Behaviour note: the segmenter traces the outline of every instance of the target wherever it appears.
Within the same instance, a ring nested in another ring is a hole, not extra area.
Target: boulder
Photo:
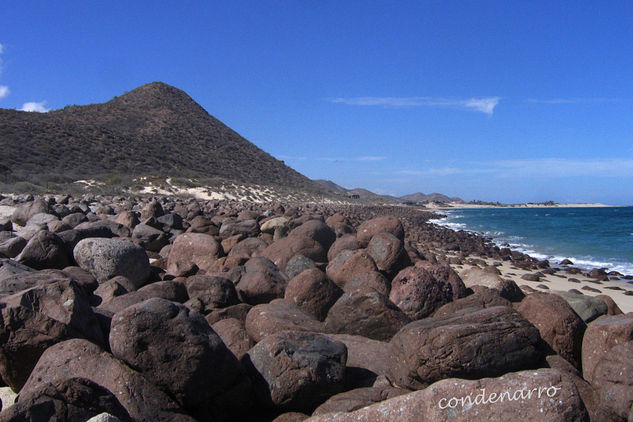
[[[498,378],[485,378],[476,380],[456,379],[447,379],[436,382],[426,389],[398,396],[349,413],[340,412],[314,416],[306,420],[310,422],[385,422],[396,421],[403,422],[436,421],[440,422],[529,421],[559,422],[570,421],[589,421],[588,413],[575,385],[556,369],[547,369],[510,373]]]
[[[316,262],[325,262],[327,259],[327,250],[317,241],[313,239],[301,236],[288,236],[276,240],[271,244],[262,252],[262,256],[267,258],[273,262],[280,269],[285,270],[287,264],[290,259],[296,255],[302,255]]]
[[[498,290],[502,297],[513,302],[521,301],[525,295],[517,285],[513,281],[504,279],[498,275],[484,270],[477,267],[471,267],[460,272],[459,275],[466,287],[470,287],[478,285]]]
[[[228,253],[228,256],[232,256],[250,258],[260,255],[265,249],[268,245],[265,241],[259,238],[247,238],[239,241],[236,245],[232,247]]]
[[[370,271],[370,272],[354,274],[344,285],[343,290],[347,292],[360,289],[369,288],[376,290],[381,294],[388,297],[391,289],[391,282],[381,273],[377,271]]]
[[[583,320],[577,315],[563,298],[554,294],[540,293],[534,293],[529,295],[521,302],[515,306],[516,310],[539,330],[541,337],[551,348],[555,352],[579,369],[581,365],[581,352],[583,335],[587,327]]]
[[[201,301],[205,309],[210,310],[214,308],[224,308],[239,303],[234,284],[229,280],[225,278],[217,276],[196,275],[187,278],[185,284],[189,298],[196,298]]]
[[[223,222],[219,230],[219,236],[222,238],[227,238],[238,234],[242,234],[248,237],[256,237],[260,232],[259,225],[256,220],[252,219],[247,220],[239,221],[227,221]]]
[[[161,204],[157,200],[152,200],[142,209],[140,219],[144,221],[150,218],[157,218],[164,215],[164,210]]]
[[[332,261],[339,253],[346,249],[351,250],[357,250],[361,248],[360,244],[356,238],[355,234],[347,234],[340,237],[333,243],[328,251],[327,255],[328,261]]]
[[[400,271],[411,264],[409,257],[404,248],[403,241],[397,238],[393,234],[382,232],[373,236],[366,249],[367,253],[372,257],[378,269],[389,276],[392,277]]]
[[[308,238],[317,241],[322,246],[325,251],[329,250],[329,249],[336,239],[336,236],[333,230],[321,220],[309,220],[291,231],[288,236],[291,237]]]
[[[401,222],[396,217],[390,216],[386,216],[384,217],[379,217],[368,220],[362,223],[357,229],[356,237],[361,246],[366,247],[374,235],[381,232],[388,232],[404,242],[404,229]]]
[[[602,315],[606,315],[608,311],[608,306],[604,301],[596,297],[570,292],[560,291],[555,291],[551,292],[560,296],[567,301],[567,302],[576,313],[587,323],[592,321]]]
[[[387,298],[373,289],[365,288],[344,293],[330,309],[324,323],[324,330],[329,333],[358,335],[381,341],[388,341],[397,332],[410,321],[409,317]]]
[[[75,246],[73,253],[75,260],[80,267],[93,275],[100,283],[116,276],[124,276],[134,284],[137,288],[143,285],[149,276],[149,259],[144,249],[128,241],[116,239],[100,238],[89,238],[81,241]]]
[[[633,341],[629,341],[624,343],[616,345],[597,362],[592,372],[592,385],[597,389],[598,395],[598,399],[623,420],[633,420]]]
[[[316,264],[310,259],[302,255],[296,255],[288,261],[285,269],[285,273],[290,280],[305,270],[312,269],[316,268]]]
[[[617,345],[633,341],[633,313],[610,316],[603,316],[588,325],[583,338],[582,345],[582,364],[583,378],[593,384],[594,378],[594,369],[599,362],[612,353],[612,349]]]
[[[368,338],[361,336],[345,334],[328,334],[328,337],[344,343],[348,351],[348,355],[346,373],[346,383],[350,385],[350,381],[359,381],[359,384],[353,387],[367,387],[372,385],[378,376],[387,376],[388,363],[391,358],[390,353],[390,347],[389,343]],[[355,371],[357,380],[350,380],[350,373],[352,376]]]
[[[185,233],[177,236],[174,241],[169,254],[167,265],[167,273],[178,276],[182,274],[183,269],[191,268],[191,264],[195,264],[198,268],[206,271],[212,267],[215,262],[220,256],[221,252],[219,243],[211,236],[207,234],[197,233]]]
[[[326,270],[327,276],[340,287],[344,289],[347,282],[355,275],[370,272],[379,271],[372,257],[364,250],[350,251],[352,250],[344,250],[328,263]]]
[[[285,411],[295,410],[309,413],[318,405],[333,395],[343,391],[347,351],[344,344],[333,340],[321,334],[291,331],[285,331],[268,336],[254,346],[245,356],[243,360],[255,382],[257,396],[263,404]]]
[[[212,328],[220,337],[229,350],[240,360],[255,344],[246,331],[243,322],[234,318],[225,318],[213,324]]]
[[[286,227],[290,220],[285,217],[274,217],[263,222],[260,227],[261,232],[266,233],[273,234],[277,228]]]
[[[368,387],[355,389],[334,395],[314,410],[312,416],[338,412],[351,412],[404,394],[411,393],[407,390],[390,386],[384,386],[380,387]]]
[[[257,342],[268,336],[285,330],[298,331],[311,331],[318,332],[323,330],[322,324],[312,315],[303,310],[291,301],[283,299],[276,299],[268,303],[255,306],[248,312],[245,322],[245,328],[250,337]]]
[[[128,307],[152,298],[159,298],[174,302],[183,303],[189,299],[185,285],[181,282],[172,280],[166,280],[149,284],[135,291],[118,296],[113,297],[107,301],[103,301],[98,307],[99,310],[114,313],[118,312]]]
[[[93,417],[106,412],[118,416],[117,421],[131,421],[129,414],[118,401],[114,393],[89,380],[81,378],[71,378],[43,385],[39,390],[20,395],[19,402],[0,414],[0,419],[5,422],[34,421],[64,422],[69,421],[86,421]]]
[[[9,258],[15,258],[24,248],[27,244],[27,240],[19,236],[13,237],[0,242],[0,254],[4,255]]]
[[[41,199],[36,199],[22,205],[15,209],[11,217],[12,222],[21,226],[25,226],[30,218],[34,215],[40,213],[49,213],[49,207],[47,203]]]
[[[413,320],[427,317],[441,306],[465,295],[466,289],[452,270],[448,269],[442,275],[436,270],[441,277],[435,277],[432,272],[418,266],[411,266],[399,272],[392,281],[389,298],[395,304]],[[449,280],[451,276],[457,277],[453,280]]]
[[[274,299],[283,297],[288,280],[284,274],[280,272],[277,266],[268,259],[261,257],[257,257],[249,259],[244,266],[244,273],[241,277],[236,287],[239,296],[243,302],[255,305],[269,302]]]
[[[54,233],[44,230],[42,230],[30,239],[22,251],[16,258],[17,261],[32,268],[40,270],[48,268],[63,269],[71,264],[70,257],[63,241]]]
[[[180,304],[157,298],[153,298],[120,311],[113,316],[110,334],[110,345],[113,355],[139,371],[154,384],[166,391],[194,415],[208,419],[213,417],[206,412],[213,412],[216,419],[229,410],[224,401],[229,394],[247,380],[243,376],[239,362],[208,324],[202,315]]]
[[[498,290],[489,288],[484,286],[473,286],[474,293],[465,297],[457,299],[442,306],[435,311],[432,315],[435,317],[446,316],[451,315],[463,309],[472,308],[480,309],[498,306],[512,306],[512,303],[506,299],[501,297]]]
[[[84,340],[74,339],[59,343],[46,350],[38,362],[31,376],[20,393],[24,395],[37,392],[48,384],[54,384],[75,378],[85,378],[115,394],[116,398],[133,420],[138,421],[172,421],[193,422],[193,419],[183,414],[181,406],[142,375],[94,344]]]
[[[95,315],[90,307],[89,300],[86,294],[74,281],[67,280],[42,284],[0,299],[0,376],[15,392],[20,390],[43,352],[55,343],[72,338],[84,338],[101,345],[105,344],[105,340]]]
[[[344,292],[337,285],[327,278],[323,272],[316,268],[312,268],[304,271],[292,278],[288,284],[285,291],[284,298],[293,302],[299,307],[312,315],[320,321],[324,320],[329,310]]]
[[[145,224],[139,224],[134,227],[132,234],[132,241],[136,244],[149,251],[156,252],[160,251],[165,246],[170,243],[165,232]]]
[[[542,351],[537,348],[540,339],[538,330],[512,308],[499,306],[478,310],[466,309],[453,315],[443,317],[427,318],[410,323],[396,334],[391,341],[392,358],[389,362],[389,378],[399,386],[412,389],[421,389],[438,380],[451,377],[475,378],[505,373],[534,367],[542,357]]]

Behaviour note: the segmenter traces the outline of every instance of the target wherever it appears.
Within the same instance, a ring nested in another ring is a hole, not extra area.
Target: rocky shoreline
[[[426,222],[437,215],[411,207],[304,204],[263,204],[171,197],[33,196],[0,196],[0,209],[12,215],[0,219],[0,378],[3,421],[42,420],[200,421],[221,420],[299,421],[464,420],[624,421],[633,417],[633,314],[630,307],[633,291],[629,276],[596,270],[585,273],[569,264],[557,266],[496,245],[473,233],[458,232]]]

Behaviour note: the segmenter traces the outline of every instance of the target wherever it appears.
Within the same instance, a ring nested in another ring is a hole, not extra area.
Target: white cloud
[[[23,104],[22,108],[18,109],[22,111],[33,112],[37,112],[44,113],[42,112],[47,112],[50,110],[45,107],[46,101],[43,101],[39,102],[27,102]]]
[[[499,97],[478,97],[463,99],[454,99],[430,97],[354,97],[350,98],[334,98],[330,100],[331,102],[349,105],[366,106],[405,107],[414,107],[419,106],[464,109],[470,111],[481,112],[490,115],[492,115],[501,98]]]
[[[4,47],[0,42],[0,54],[2,54],[4,49]]]
[[[8,86],[4,86],[0,85],[0,99],[2,99],[8,96],[10,92]]]

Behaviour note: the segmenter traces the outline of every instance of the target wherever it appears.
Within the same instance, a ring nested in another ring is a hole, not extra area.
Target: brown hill
[[[13,110],[0,109],[0,181],[31,180],[33,176],[49,175],[69,181],[74,179],[97,178],[106,175],[143,175],[218,178],[241,182],[317,191],[323,190],[320,186],[260,149],[208,113],[183,91],[160,82],[155,82],[140,87],[106,103],[82,106],[70,106],[46,113],[32,113]]]

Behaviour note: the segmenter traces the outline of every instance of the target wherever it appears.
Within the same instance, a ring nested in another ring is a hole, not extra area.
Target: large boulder
[[[592,373],[592,385],[597,389],[598,395],[598,400],[603,403],[624,420],[633,420],[633,341],[629,341],[624,343],[616,345],[594,366]]]
[[[465,297],[460,298],[446,304],[437,309],[432,315],[436,317],[451,315],[461,310],[469,308],[474,308],[481,309],[496,306],[512,306],[512,303],[505,298],[501,297],[498,290],[482,286],[473,286],[474,293]]]
[[[268,259],[263,257],[258,257],[249,259],[244,266],[244,273],[241,277],[236,287],[240,298],[244,302],[253,305],[265,303],[269,302],[274,299],[283,297],[288,282],[287,278],[278,268],[275,264]]]
[[[169,240],[167,234],[161,230],[145,224],[139,224],[134,227],[132,234],[132,241],[136,244],[149,251],[158,252],[169,243]]]
[[[372,257],[379,270],[391,277],[392,277],[400,271],[411,264],[409,257],[404,248],[403,241],[389,233],[381,232],[373,236],[366,249],[367,253]]]
[[[578,421],[589,422],[589,416],[575,385],[563,374],[554,369],[540,369],[535,371],[525,371],[507,374],[498,378],[486,378],[477,380],[457,379],[447,379],[436,382],[424,390],[398,396],[349,413],[340,412],[314,416],[305,422],[386,422],[396,421],[403,422],[434,421],[442,422],[533,421],[555,422]]]
[[[377,291],[381,294],[388,297],[391,289],[391,281],[388,279],[381,273],[377,271],[368,271],[370,272],[354,274],[345,284],[343,288],[345,292],[366,288],[371,288]]]
[[[594,378],[594,370],[597,364],[611,354],[613,348],[617,345],[633,341],[633,313],[621,315],[604,316],[594,321],[588,325],[583,338],[582,345],[582,364],[583,378],[592,384]]]
[[[560,291],[554,291],[552,292],[562,297],[580,317],[587,323],[588,323],[603,315],[607,315],[608,311],[608,307],[604,300],[599,298],[572,292]]]
[[[89,238],[80,241],[74,248],[73,253],[75,260],[80,267],[90,273],[100,282],[104,282],[116,276],[124,276],[133,283],[137,288],[143,285],[149,277],[150,270],[149,265],[149,259],[144,249],[128,241],[118,239],[100,238]]]
[[[288,237],[300,237],[312,239],[318,242],[326,252],[329,249],[336,239],[336,235],[330,226],[319,220],[310,220],[293,229],[289,234]]]
[[[47,203],[41,199],[36,199],[22,205],[15,209],[11,217],[12,222],[21,226],[25,226],[30,218],[35,215],[39,213],[49,213],[49,207]]]
[[[327,334],[330,338],[344,343],[347,348],[348,352],[346,375],[348,384],[356,382],[360,383],[358,387],[372,386],[377,377],[387,375],[388,363],[391,358],[390,353],[391,349],[389,343],[368,338],[361,336],[345,334]],[[350,379],[350,375],[354,377],[355,379]]]
[[[302,309],[311,314],[319,320],[323,321],[332,305],[336,302],[343,292],[337,285],[327,278],[325,274],[319,269],[313,268],[302,272],[291,279],[286,288],[284,298],[293,302]]]
[[[185,233],[177,236],[174,241],[170,250],[167,265],[167,272],[177,276],[182,275],[183,270],[188,270],[194,263],[199,269],[206,270],[210,269],[221,254],[221,248],[219,243],[210,235],[201,233]]]
[[[271,244],[262,252],[261,256],[265,257],[272,261],[280,270],[285,270],[288,261],[296,255],[302,255],[316,262],[325,262],[327,259],[327,250],[316,240],[308,237],[300,236],[286,236],[275,241]]]
[[[356,237],[361,246],[366,247],[374,235],[381,232],[388,232],[404,242],[404,229],[402,224],[396,217],[390,216],[386,216],[384,217],[379,217],[365,221],[358,227]]]
[[[381,341],[388,341],[397,332],[410,321],[409,317],[387,298],[373,289],[365,288],[344,293],[330,309],[324,323],[324,328],[328,333],[358,335]]]
[[[189,298],[196,298],[201,301],[205,309],[224,308],[232,305],[236,305],[239,301],[237,295],[233,282],[223,277],[202,275],[196,275],[187,278],[185,284]]]
[[[287,411],[292,410],[310,412],[329,397],[342,391],[344,380],[347,351],[344,344],[333,340],[321,334],[291,331],[284,331],[267,337],[255,345],[243,359],[255,381],[257,395],[263,404]]]
[[[347,234],[338,238],[331,246],[328,251],[327,257],[328,261],[332,261],[339,253],[346,249],[351,250],[357,250],[361,248],[359,243],[354,234]]]
[[[341,288],[345,288],[345,284],[355,275],[378,271],[378,269],[372,257],[364,250],[344,250],[330,261],[326,269],[326,275]]]
[[[93,343],[82,339],[72,339],[54,345],[48,348],[42,355],[26,383],[21,391],[21,395],[35,393],[43,388],[48,384],[57,384],[73,378],[83,378],[89,380],[113,393],[133,420],[144,421],[193,421],[182,413],[181,406],[159,389],[143,376]]]
[[[30,239],[22,251],[16,258],[17,261],[32,268],[40,270],[48,268],[63,269],[71,264],[69,254],[63,241],[54,233],[44,230],[42,230]]]
[[[227,410],[225,400],[230,393],[246,381],[242,374],[239,362],[209,325],[202,315],[180,304],[157,298],[153,298],[120,311],[113,316],[110,334],[110,345],[113,355],[139,371],[154,384],[166,391],[194,415],[204,415],[206,420],[212,417],[206,412],[214,412],[217,419]]]
[[[555,352],[580,369],[581,363],[581,352],[583,336],[587,326],[584,322],[572,309],[564,299],[554,294],[536,292],[529,295],[514,308],[537,328],[542,338],[551,348]]]
[[[430,270],[417,266],[410,266],[399,272],[392,281],[389,298],[395,304],[413,320],[424,318],[430,315],[441,306],[465,295],[466,290],[463,284],[449,267],[442,275],[437,269],[438,278]]]
[[[422,319],[408,324],[391,339],[392,358],[389,362],[389,378],[402,387],[413,389],[421,389],[438,380],[451,377],[476,378],[485,376],[498,375],[535,366],[542,357],[542,352],[537,347],[540,339],[538,330],[510,307],[493,307],[479,310],[466,309],[451,316]]]
[[[226,318],[215,322],[212,326],[212,328],[220,337],[229,350],[240,360],[255,344],[246,331],[243,322],[235,318]]]
[[[303,310],[291,301],[283,299],[276,299],[268,303],[255,306],[249,311],[246,317],[245,324],[246,330],[251,338],[257,342],[270,335],[278,332],[287,330],[296,331],[322,331],[322,324],[312,315]]]
[[[409,390],[393,387],[389,385],[383,386],[359,388],[344,392],[331,397],[317,408],[312,415],[319,415],[337,412],[352,412],[370,405],[390,399],[410,392]]]
[[[28,289],[0,299],[0,376],[15,392],[20,390],[43,352],[55,343],[72,338],[85,338],[102,345],[106,342],[95,315],[91,309],[87,295],[74,281],[66,280],[37,285]]]
[[[27,244],[27,240],[19,236],[14,236],[0,242],[0,254],[4,255],[9,258],[15,258],[24,248]]]
[[[173,280],[166,280],[159,282],[151,283],[135,291],[111,297],[109,300],[101,302],[98,306],[98,310],[114,313],[118,312],[128,307],[152,298],[159,298],[175,302],[184,303],[189,299],[185,285],[181,282]]]
[[[504,279],[494,272],[485,270],[475,266],[473,266],[460,272],[459,275],[466,287],[483,286],[498,290],[501,296],[508,300],[515,302],[521,301],[525,295],[516,284],[513,280]]]

